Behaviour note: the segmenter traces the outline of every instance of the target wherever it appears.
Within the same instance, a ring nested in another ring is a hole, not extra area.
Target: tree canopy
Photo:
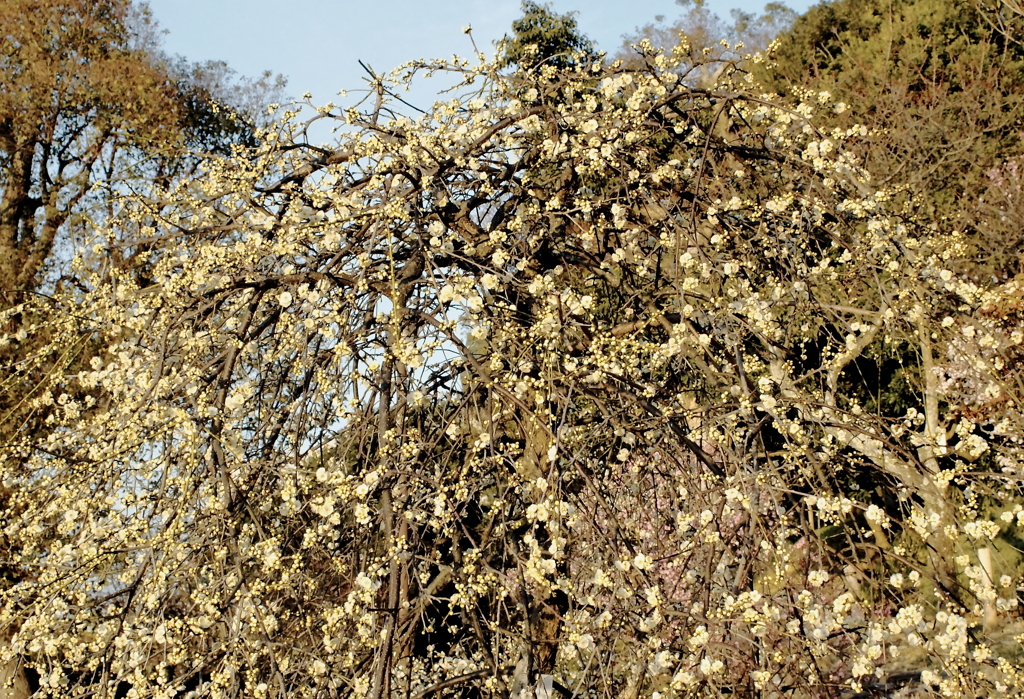
[[[522,0],[523,16],[512,23],[513,35],[505,39],[500,51],[499,66],[517,65],[522,68],[527,68],[543,63],[562,68],[569,66],[575,61],[577,53],[591,54],[595,51],[592,42],[579,32],[573,13],[558,15],[553,13],[548,5],[542,5],[530,0]]]
[[[731,23],[718,16],[709,5],[701,0],[676,0],[676,4],[684,8],[684,13],[669,23],[664,15],[624,36],[624,42],[616,57],[628,63],[636,61],[638,57],[632,46],[645,41],[652,47],[669,53],[675,50],[685,54],[691,62],[696,61],[713,70],[717,63],[713,59],[727,58],[735,61],[763,52],[778,35],[789,28],[798,15],[782,2],[768,2],[761,13],[746,12],[737,8],[730,11]]]
[[[829,121],[837,126],[863,123],[872,134],[864,150],[866,165],[878,176],[918,194],[915,205],[929,208],[929,217],[956,219],[958,228],[968,232],[974,250],[961,261],[977,277],[996,275],[1006,278],[1018,272],[1019,229],[994,215],[991,207],[1005,199],[990,174],[1001,169],[1021,152],[1020,129],[1024,118],[1024,55],[1020,41],[1024,18],[1000,6],[971,0],[902,0],[892,3],[869,0],[843,0],[815,5],[780,36],[775,59],[757,74],[781,94],[803,90],[826,91],[846,108]]]
[[[94,185],[100,181],[112,187],[129,179],[169,177],[191,162],[189,151],[226,150],[233,143],[252,145],[252,131],[260,114],[242,112],[243,100],[244,83],[232,90],[229,72],[224,65],[193,66],[180,59],[172,66],[158,51],[148,14],[124,0],[8,0],[0,10],[0,240],[0,292],[9,304],[12,290],[32,290],[40,283],[60,236],[98,193]],[[281,85],[266,77],[248,86],[275,96]],[[244,107],[258,106],[250,99]]]

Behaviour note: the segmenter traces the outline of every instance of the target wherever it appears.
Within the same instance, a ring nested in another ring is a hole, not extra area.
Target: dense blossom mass
[[[647,51],[630,69],[590,57],[510,71],[486,62],[411,63],[379,85],[361,110],[324,106],[316,120],[339,125],[337,144],[314,147],[294,112],[262,136],[259,148],[205,161],[195,176],[124,197],[78,259],[83,283],[50,299],[29,299],[6,312],[4,347],[28,347],[16,375],[37,380],[6,418],[47,427],[20,431],[2,447],[4,572],[0,624],[12,640],[5,652],[37,672],[40,696],[225,697],[574,697],[822,697],[869,689],[902,672],[916,672],[916,687],[953,698],[1020,692],[1016,554],[995,537],[1020,525],[1022,286],[1017,280],[983,283],[960,270],[968,236],[917,215],[917,200],[898,187],[877,185],[857,156],[867,128],[818,129],[815,115],[844,108],[817,91],[785,103],[764,94],[734,64],[693,65],[685,46],[670,54]],[[424,115],[401,117],[388,97],[419,72],[457,74],[462,86]],[[894,361],[905,385],[901,401],[883,401],[867,371]],[[140,266],[110,264],[133,253]]]

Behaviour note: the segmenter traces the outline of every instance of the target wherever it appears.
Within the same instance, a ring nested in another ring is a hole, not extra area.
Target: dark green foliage
[[[906,414],[908,409],[920,405],[920,396],[916,388],[921,384],[919,359],[913,347],[907,344],[897,345],[874,345],[849,365],[840,377],[840,394],[854,400],[868,412],[890,419],[896,419]]]
[[[1020,153],[1024,110],[1024,47],[1012,37],[1021,35],[1024,24],[1021,17],[1000,15],[971,0],[839,0],[813,6],[782,35],[773,65],[757,68],[759,80],[780,94],[816,100],[816,93],[828,91],[835,102],[844,102],[846,109],[821,122],[824,127],[864,124],[872,133],[871,144],[862,155],[878,186],[898,185],[917,194],[906,203],[938,225],[969,232],[975,249],[962,270],[979,279],[1014,274],[1019,238],[1005,227],[984,225],[979,200],[993,198],[990,172]]]
[[[522,69],[544,63],[559,68],[563,68],[576,64],[575,54],[593,54],[595,50],[593,43],[579,32],[573,13],[554,14],[549,5],[541,5],[531,0],[525,0],[522,4],[523,16],[512,24],[513,36],[505,38],[500,63],[504,67],[515,65]]]
[[[876,0],[837,0],[818,4],[799,17],[782,37],[775,63],[775,76],[796,84],[804,83],[808,77],[833,80],[840,84],[852,85],[856,79],[851,70],[874,83],[908,74],[907,65],[918,67],[916,88],[922,88],[926,83],[944,79],[956,84],[971,77],[963,64],[968,55],[989,60],[1001,58],[1009,62],[1020,62],[1022,48],[995,28],[983,7],[967,0],[898,0],[891,2]]]

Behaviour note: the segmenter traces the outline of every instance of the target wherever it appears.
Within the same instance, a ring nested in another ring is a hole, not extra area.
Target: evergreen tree
[[[524,0],[522,4],[523,16],[512,23],[513,37],[505,37],[499,64],[503,67],[514,65],[520,68],[527,68],[540,64],[545,64],[560,68],[575,65],[577,53],[593,54],[595,50],[593,43],[579,32],[574,13],[554,14],[549,5],[541,5],[531,0]]]
[[[882,186],[899,182],[922,194],[911,205],[925,208],[932,220],[949,222],[950,228],[968,232],[974,251],[962,261],[975,278],[1004,278],[1017,272],[1016,257],[1022,240],[1019,229],[979,210],[979,202],[1000,198],[988,173],[1001,167],[1021,152],[1020,134],[1024,117],[1024,46],[1012,39],[1024,29],[1022,18],[1011,13],[998,14],[971,0],[838,0],[817,5],[802,16],[781,37],[773,62],[758,69],[759,77],[776,92],[814,101],[831,99],[838,106],[828,125],[843,128],[864,124],[872,135],[862,155]]]

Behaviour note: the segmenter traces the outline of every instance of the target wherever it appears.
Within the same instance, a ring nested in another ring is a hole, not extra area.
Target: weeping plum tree
[[[401,81],[422,71],[450,71],[466,81],[460,95],[414,120],[391,113],[383,87],[364,111],[324,109],[319,117],[348,127],[330,148],[307,144],[294,117],[277,126],[244,158],[209,158],[196,176],[164,191],[129,198],[88,253],[133,230],[137,247],[153,249],[150,280],[80,258],[86,289],[45,301],[60,312],[1,340],[10,347],[45,336],[48,347],[20,360],[49,367],[27,405],[51,430],[16,432],[2,446],[0,469],[11,492],[2,530],[21,574],[0,595],[0,626],[14,638],[6,654],[38,672],[41,696],[109,696],[129,685],[135,696],[270,697],[587,696],[836,696],[908,668],[950,697],[1018,689],[1018,662],[996,643],[1015,621],[1017,578],[976,553],[1016,522],[1020,390],[1012,360],[1023,339],[1011,308],[1016,286],[980,287],[948,269],[964,244],[952,232],[889,206],[856,155],[862,128],[819,132],[814,113],[831,108],[826,96],[788,105],[752,92],[745,74],[724,65],[713,88],[693,88],[696,66],[651,54],[629,69],[583,56],[506,73],[488,63],[416,63],[391,79]],[[899,350],[913,406],[880,405],[868,370]],[[976,408],[979,394],[1002,402],[985,417]],[[1000,520],[982,507],[996,494],[1007,511]]]

